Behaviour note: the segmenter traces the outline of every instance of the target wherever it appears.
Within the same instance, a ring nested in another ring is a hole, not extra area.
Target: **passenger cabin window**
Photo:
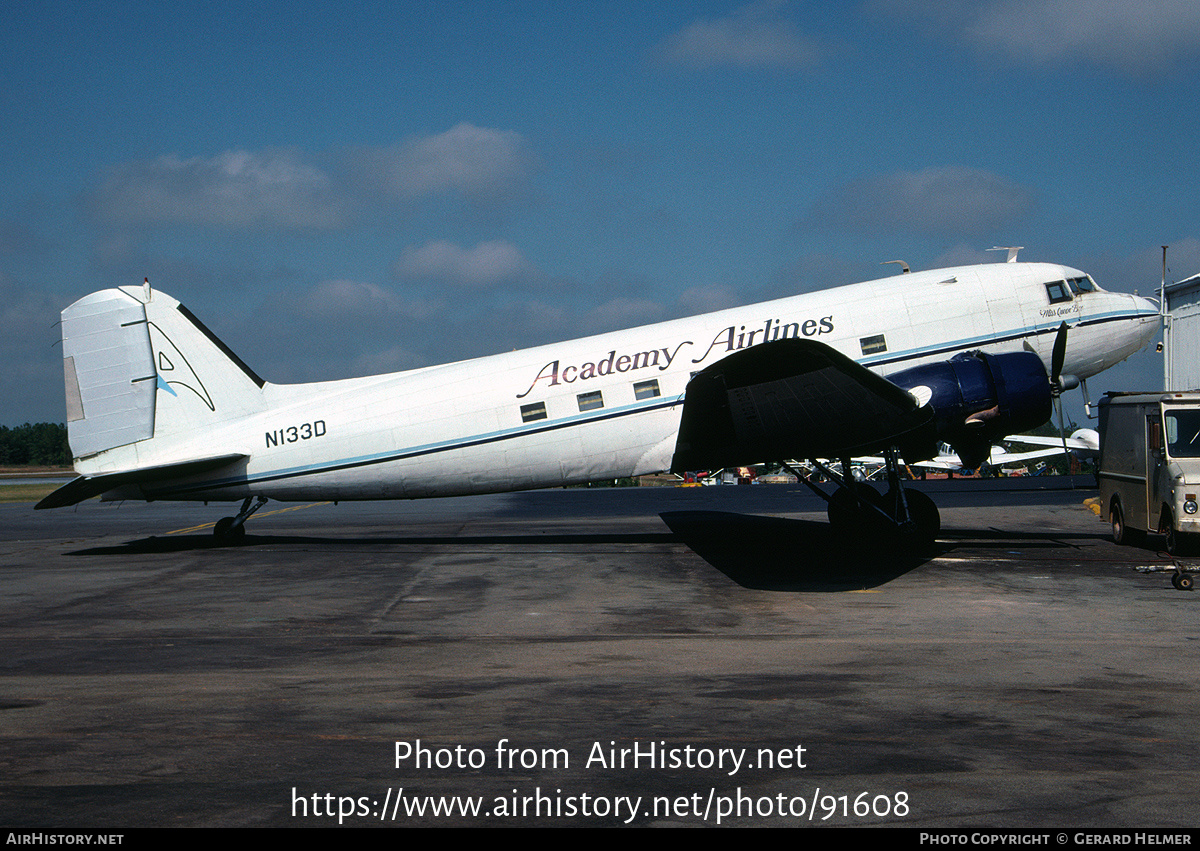
[[[547,418],[547,413],[544,402],[538,402],[521,406],[521,414],[523,422],[530,422]]]
[[[1058,303],[1071,301],[1073,296],[1065,281],[1058,281],[1045,284],[1050,303]]]
[[[604,405],[601,391],[590,392],[577,395],[579,409],[582,412],[602,408]]]
[[[657,378],[651,380],[635,383],[633,387],[635,399],[640,400],[657,397],[661,395]]]
[[[887,351],[885,336],[881,334],[859,339],[863,356],[881,353]]]

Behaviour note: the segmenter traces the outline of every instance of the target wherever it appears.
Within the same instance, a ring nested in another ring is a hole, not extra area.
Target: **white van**
[[[1139,544],[1147,532],[1165,532],[1168,552],[1177,556],[1194,552],[1200,544],[1200,515],[1197,501],[1200,496],[1200,391],[1147,393],[1109,393],[1100,402],[1100,442],[1099,481],[1101,500],[1111,519],[1114,539],[1119,544]],[[1190,587],[1191,575],[1182,573],[1186,583]]]

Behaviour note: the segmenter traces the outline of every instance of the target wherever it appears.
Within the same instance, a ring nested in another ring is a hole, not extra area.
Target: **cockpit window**
[[[1066,281],[1054,281],[1046,284],[1046,288],[1049,298],[1051,304],[1071,301],[1073,297],[1072,292],[1068,287]]]
[[[1073,293],[1091,292],[1097,290],[1094,283],[1089,277],[1085,276],[1084,277],[1069,279],[1067,283]]]

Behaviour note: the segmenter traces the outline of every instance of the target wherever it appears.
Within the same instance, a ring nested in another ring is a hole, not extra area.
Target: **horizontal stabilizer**
[[[180,478],[220,468],[248,458],[243,454],[230,454],[163,465],[89,476],[82,476],[59,488],[36,504],[35,509],[45,509],[69,506],[99,495],[122,485],[151,483]]]
[[[931,441],[932,410],[921,408],[908,392],[820,342],[793,338],[760,344],[735,353],[696,374],[688,384],[672,471],[699,470],[797,458],[836,458],[879,451],[888,447]]]

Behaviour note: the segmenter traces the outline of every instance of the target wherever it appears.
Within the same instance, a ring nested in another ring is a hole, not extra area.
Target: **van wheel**
[[[1166,530],[1166,549],[1170,555],[1177,557],[1190,555],[1195,549],[1194,535],[1180,532],[1176,530],[1173,517],[1167,516],[1170,523]]]
[[[1145,539],[1145,532],[1133,529],[1127,526],[1120,501],[1114,500],[1111,512],[1112,533],[1114,542],[1119,545],[1136,546],[1141,545]]]

